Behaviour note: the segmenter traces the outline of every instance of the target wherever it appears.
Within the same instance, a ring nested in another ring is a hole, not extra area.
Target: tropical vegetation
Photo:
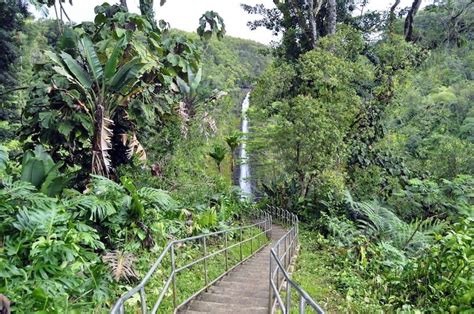
[[[126,0],[89,7],[96,14],[93,22],[70,22],[63,0],[4,0],[0,2],[0,276],[0,312],[31,313],[107,312],[118,298],[138,283],[170,240],[232,228],[268,205],[282,207],[298,215],[301,222],[301,247],[292,277],[328,312],[381,313],[471,313],[474,306],[474,63],[473,42],[474,1],[468,0],[413,1],[404,9],[397,0],[385,11],[372,11],[367,0],[337,0],[273,1],[274,7],[241,5],[249,15],[249,28],[265,28],[277,36],[270,46],[227,36],[224,19],[214,11],[205,12],[196,23],[196,34],[174,29],[164,20],[156,21],[154,10],[167,1],[139,0],[140,14],[131,12]],[[255,202],[242,199],[238,189],[239,145],[247,143]],[[202,275],[192,270],[181,277],[180,298],[189,296],[201,287]],[[241,102],[250,90],[250,134],[240,134]],[[200,245],[182,247],[185,261],[200,255]],[[149,284],[154,296],[163,288],[163,278],[157,278]],[[217,259],[208,265],[214,278],[224,267]],[[35,18],[30,11],[53,12],[49,18]],[[129,311],[139,301],[138,296],[127,304]],[[167,299],[164,312],[172,307]]]

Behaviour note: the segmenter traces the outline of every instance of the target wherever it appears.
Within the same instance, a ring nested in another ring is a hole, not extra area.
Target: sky
[[[206,11],[213,10],[220,14],[223,18],[226,26],[227,34],[231,36],[249,39],[266,44],[275,39],[269,30],[261,28],[252,32],[247,26],[247,22],[256,18],[256,16],[249,15],[241,9],[240,4],[245,3],[251,5],[262,3],[267,7],[274,7],[273,0],[168,0],[166,4],[162,7],[159,6],[159,0],[155,0],[155,13],[158,20],[162,19],[170,23],[171,27],[187,31],[195,31],[198,26],[198,21],[201,15]],[[66,4],[65,10],[74,22],[92,21],[94,17],[93,8],[97,5],[102,4],[105,0],[73,0],[73,6]],[[387,10],[395,0],[369,0],[369,4],[366,10]],[[139,0],[127,0],[130,11],[138,13],[138,6]],[[402,0],[399,6],[401,8],[411,5],[412,0]],[[118,3],[120,0],[109,0],[109,3]]]

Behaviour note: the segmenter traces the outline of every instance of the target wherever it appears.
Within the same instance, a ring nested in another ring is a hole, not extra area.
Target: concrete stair
[[[244,263],[236,268],[189,303],[186,308],[180,310],[178,313],[196,314],[200,313],[231,314],[263,314],[268,313],[269,287],[269,273],[270,251],[271,245],[268,245]],[[287,231],[278,225],[272,225],[272,244],[280,239]]]

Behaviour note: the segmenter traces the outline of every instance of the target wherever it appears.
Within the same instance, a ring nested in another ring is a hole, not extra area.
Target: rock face
[[[187,308],[180,311],[180,313],[196,314],[197,313],[231,313],[248,314],[252,313],[261,314],[268,313],[269,301],[269,282],[270,252],[271,244],[269,244],[253,257],[232,271],[211,287],[207,291],[202,293],[189,304]],[[272,225],[272,244],[279,239],[285,234],[286,230],[278,225]]]

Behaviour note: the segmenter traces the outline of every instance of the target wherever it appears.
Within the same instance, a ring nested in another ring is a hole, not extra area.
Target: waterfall
[[[242,191],[242,196],[245,198],[250,197],[252,192],[250,178],[250,167],[248,162],[248,158],[246,148],[246,142],[248,131],[248,122],[247,111],[249,107],[249,100],[250,92],[249,92],[242,103],[241,114],[242,112],[242,122],[241,131],[243,134],[243,141],[241,145],[240,152],[240,159],[241,163],[240,166],[239,185]]]

